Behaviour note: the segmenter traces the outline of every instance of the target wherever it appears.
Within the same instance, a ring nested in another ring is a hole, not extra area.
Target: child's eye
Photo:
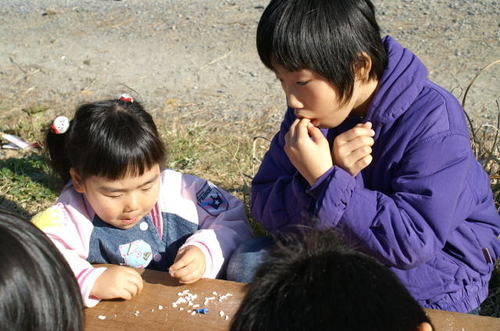
[[[121,197],[121,195],[106,195],[107,197],[115,199]]]
[[[148,191],[153,187],[151,186],[146,186],[148,187],[144,187],[143,186],[142,191]]]
[[[308,84],[310,81],[299,81],[295,83],[300,86],[304,86]]]

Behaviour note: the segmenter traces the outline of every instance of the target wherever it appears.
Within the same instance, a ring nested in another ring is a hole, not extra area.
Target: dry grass
[[[167,115],[167,119],[161,126],[164,140],[167,144],[169,157],[168,158],[167,167],[179,171],[196,175],[211,181],[244,201],[249,217],[250,187],[251,181],[256,172],[264,154],[268,150],[270,138],[276,129],[271,123],[270,118],[275,110],[264,111],[260,116],[256,116],[251,120],[235,122],[228,122],[221,119],[208,118],[196,110],[192,110],[197,106],[180,104],[174,106],[170,105],[163,110]],[[261,234],[265,232],[256,222],[250,221],[255,232]]]
[[[473,120],[466,114],[471,135],[471,144],[475,155],[490,177],[494,200],[498,211],[500,211],[500,144],[498,143],[500,132],[500,107],[497,99],[496,102],[496,108],[497,120],[495,124],[490,123],[479,125],[475,125]],[[500,261],[497,262],[496,268],[489,283],[490,293],[488,297],[481,307],[481,314],[496,317],[500,317]],[[486,71],[494,65],[500,64],[500,59],[490,63],[479,71],[469,84],[465,91],[462,101],[462,107],[467,110],[466,105],[467,95],[473,86],[475,81]]]

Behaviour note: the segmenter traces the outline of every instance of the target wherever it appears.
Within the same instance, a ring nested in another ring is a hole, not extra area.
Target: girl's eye
[[[310,81],[299,81],[295,83],[300,86],[304,86],[308,84]]]
[[[148,187],[144,187],[143,186],[142,191],[148,191],[153,187],[151,186],[146,186]]]
[[[121,195],[106,195],[107,197],[115,199],[121,197]]]

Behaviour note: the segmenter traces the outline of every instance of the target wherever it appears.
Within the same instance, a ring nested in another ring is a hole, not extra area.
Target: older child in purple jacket
[[[476,310],[488,294],[488,282],[500,251],[499,239],[500,217],[495,208],[488,177],[472,153],[464,113],[456,99],[447,91],[428,80],[426,68],[417,57],[390,37],[381,39],[372,4],[369,0],[288,0],[273,0],[262,15],[257,32],[257,46],[262,62],[277,75],[286,95],[288,107],[279,132],[275,136],[252,185],[252,214],[271,233],[286,231],[298,226],[335,228],[345,234],[355,246],[390,267],[423,307],[464,312]],[[251,257],[246,247],[232,258],[241,266],[241,256]]]

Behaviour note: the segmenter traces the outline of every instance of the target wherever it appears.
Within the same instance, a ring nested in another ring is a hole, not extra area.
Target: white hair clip
[[[126,102],[133,103],[134,101],[133,97],[128,94],[122,94],[119,98],[119,100]]]
[[[54,134],[63,134],[69,129],[70,123],[69,119],[67,117],[63,116],[59,116],[54,119],[54,120],[51,126],[50,127]]]

